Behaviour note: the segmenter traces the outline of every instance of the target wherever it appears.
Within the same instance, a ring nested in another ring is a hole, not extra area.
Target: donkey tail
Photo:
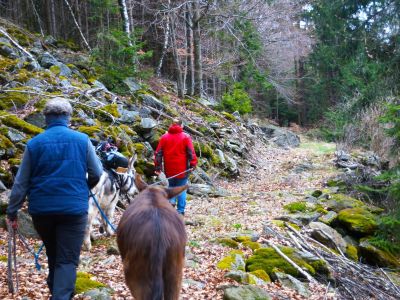
[[[151,276],[149,277],[153,279],[150,285],[150,289],[151,291],[149,299],[152,300],[164,300],[164,288],[163,271],[165,256],[166,247],[165,242],[162,235],[162,228],[158,211],[153,216],[153,221],[154,226],[153,230],[153,236],[154,242],[150,250],[150,270]]]

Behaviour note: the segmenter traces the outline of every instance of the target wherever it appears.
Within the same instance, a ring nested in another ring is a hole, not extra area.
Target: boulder
[[[284,148],[298,147],[300,144],[300,139],[297,135],[290,131],[273,125],[265,125],[267,126],[260,127],[260,128],[264,134],[265,134],[267,139],[269,139],[273,142],[278,146]]]
[[[129,91],[133,93],[141,89],[141,85],[136,82],[135,78],[132,77],[128,77],[123,80],[124,84],[128,87]]]
[[[122,123],[127,124],[133,124],[137,119],[140,115],[138,111],[134,111],[128,110],[121,108],[123,109],[119,109],[119,112],[121,116],[118,120],[119,121]]]
[[[189,194],[201,196],[207,195],[213,197],[219,197],[226,196],[227,192],[223,189],[217,188],[211,185],[205,184],[191,184],[189,187],[188,192]]]
[[[311,294],[306,285],[299,280],[292,276],[281,272],[274,272],[273,277],[276,281],[277,281],[283,286],[293,290],[297,291],[297,293],[304,297],[309,298]]]
[[[241,250],[232,250],[227,256],[223,258],[218,262],[217,267],[218,268],[222,270],[241,271],[245,271],[245,265],[244,256]]]
[[[268,300],[272,299],[266,291],[259,287],[258,287],[251,285],[246,285],[242,286],[225,288],[223,300]]]
[[[229,156],[225,154],[226,164],[227,166],[226,170],[229,174],[230,176],[234,177],[239,176],[240,172],[239,173],[239,168],[238,168],[236,160]]]
[[[360,241],[359,248],[359,256],[368,263],[372,265],[381,267],[400,268],[400,261],[395,257],[391,254],[374,246],[366,239]]]
[[[328,213],[319,217],[318,221],[326,224],[329,225],[337,218],[337,213],[334,211],[328,211]]]
[[[34,112],[23,119],[28,123],[34,125],[37,127],[41,128],[45,128],[46,126],[45,116],[41,113],[37,112]]]
[[[343,150],[339,150],[335,152],[335,156],[337,161],[349,161],[351,160],[351,156],[350,154]]]
[[[32,238],[39,239],[39,235],[38,234],[34,228],[31,216],[27,213],[19,209],[18,214],[18,227],[20,232],[24,237],[28,238]]]
[[[232,279],[239,283],[257,285],[265,285],[266,283],[265,281],[250,273],[249,273],[242,271],[231,271],[227,273],[226,273],[224,277]]]
[[[307,225],[312,222],[316,221],[321,215],[321,213],[317,212],[296,212],[298,213],[289,214],[275,218],[276,220],[280,220],[293,223],[300,226]]]
[[[347,243],[343,238],[336,230],[325,224],[321,222],[311,222],[309,225],[312,230],[311,232],[311,236],[318,241],[332,249],[336,250],[338,247],[344,254],[346,251]]]
[[[2,215],[6,213],[6,210],[8,206],[8,202],[9,202],[7,193],[3,192],[7,190],[5,186],[0,184],[1,185],[0,188],[0,192],[1,190],[0,197],[0,215]],[[3,189],[4,186],[4,191]]]
[[[29,86],[33,88],[38,91],[44,90],[45,86],[42,81],[36,78],[30,78],[25,84],[25,86]]]
[[[49,68],[54,65],[55,65],[60,62],[52,55],[48,52],[44,52],[39,58],[39,62],[41,66],[45,68]]]
[[[98,288],[87,291],[82,295],[86,298],[84,299],[99,300],[111,300],[112,298],[108,289],[104,288]]]
[[[335,222],[339,225],[343,227],[357,237],[361,237],[371,235],[376,231],[377,227],[377,223],[376,218],[373,214],[362,208],[349,208],[340,211]]]
[[[270,277],[276,268],[280,269],[283,272],[292,276],[302,278],[300,272],[284,259],[272,248],[268,247],[269,248],[261,248],[256,250],[253,255],[246,262],[246,271],[264,270]],[[312,275],[318,274],[325,277],[329,276],[330,272],[325,261],[308,253],[299,251],[295,248],[279,246],[280,250],[300,267]]]
[[[166,107],[164,103],[159,100],[155,97],[149,94],[141,94],[140,97],[142,98],[143,102],[143,104],[159,110],[164,110]]]
[[[4,56],[11,59],[15,59],[18,58],[18,54],[16,51],[8,41],[8,40],[4,38],[0,38],[0,55]]]
[[[157,126],[157,122],[154,119],[150,118],[142,118],[140,123],[140,127],[138,131],[139,131],[142,133],[149,133],[151,132],[153,128]]]
[[[25,139],[26,137],[27,136],[23,133],[13,128],[7,128],[6,136],[8,137],[10,141],[14,143],[14,144],[19,142]]]

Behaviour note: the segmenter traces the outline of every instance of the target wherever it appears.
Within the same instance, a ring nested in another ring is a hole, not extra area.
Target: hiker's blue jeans
[[[173,205],[177,204],[177,209],[178,213],[183,214],[184,214],[186,205],[186,200],[187,194],[186,190],[177,196],[177,197],[169,199],[169,200]],[[188,181],[187,177],[183,178],[174,178],[168,179],[169,185],[169,187],[177,187],[185,185]]]
[[[49,275],[48,273],[47,283],[52,295],[51,300],[70,300],[73,296],[76,279],[76,272],[79,262],[80,253],[88,217],[87,214],[81,215],[68,215],[58,214],[56,215],[39,215],[32,216],[34,226],[44,243],[48,259]]]

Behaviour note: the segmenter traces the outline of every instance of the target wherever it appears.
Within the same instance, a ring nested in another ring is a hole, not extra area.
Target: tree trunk
[[[198,0],[193,3],[193,33],[194,67],[194,77],[195,83],[194,90],[194,94],[201,97],[202,91],[202,67],[201,44],[201,39],[200,18],[201,20],[200,11],[200,4]]]
[[[156,76],[159,77],[161,76],[161,70],[168,47],[168,45],[170,37],[170,18],[169,13],[166,13],[165,16],[165,26],[163,26],[164,32],[164,39],[163,46],[158,65],[156,69]],[[170,3],[170,1],[168,1],[168,6]]]
[[[187,50],[186,62],[187,72],[186,79],[187,93],[192,96],[194,95],[194,72],[193,49],[193,35],[192,24],[191,7],[188,3],[186,6],[186,46]]]
[[[182,76],[181,65],[179,56],[178,51],[177,52],[178,47],[176,39],[176,31],[175,16],[170,15],[171,25],[171,43],[174,60],[176,68],[177,86],[178,93],[178,97],[184,98],[183,80]]]
[[[131,34],[130,29],[131,28],[130,23],[126,1],[127,0],[118,0],[118,2],[123,23],[123,29],[128,39],[128,45],[131,46],[132,46],[131,38]]]
[[[69,3],[68,0],[64,0],[64,1],[68,8],[70,12],[74,22],[85,45],[90,52],[91,50],[91,48],[88,43],[76,19],[73,11],[72,8]]]

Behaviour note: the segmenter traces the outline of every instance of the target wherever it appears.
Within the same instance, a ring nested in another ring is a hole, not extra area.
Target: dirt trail
[[[232,249],[214,243],[215,238],[239,231],[254,232],[261,234],[264,221],[282,214],[284,204],[304,198],[305,194],[322,186],[323,182],[336,172],[332,164],[334,145],[306,141],[297,149],[285,150],[276,148],[257,142],[251,153],[253,160],[259,167],[255,170],[244,172],[239,180],[230,181],[218,180],[214,183],[228,192],[229,196],[216,198],[194,197],[189,198],[185,219],[193,225],[187,225],[189,240],[187,248],[187,257],[188,263],[185,269],[182,294],[181,299],[222,299],[223,292],[220,288],[227,284],[235,284],[230,279],[224,279],[225,271],[219,270],[215,265]],[[103,238],[95,243],[91,252],[82,252],[80,270],[93,274],[95,279],[114,289],[113,299],[132,299],[124,283],[121,264],[119,256],[107,253],[107,249],[114,243],[114,237]],[[6,233],[0,229],[0,270],[1,276],[0,299],[43,299],[49,298],[45,282],[46,266],[44,256],[40,257],[43,267],[42,271],[35,270],[32,257],[19,247],[20,294],[14,298],[7,293],[6,271],[7,266],[4,260],[7,254]],[[303,299],[298,295],[273,284],[264,287],[276,299]],[[312,299],[319,299],[325,290],[323,286],[312,286],[311,290],[313,294]],[[37,248],[41,243],[32,241]],[[252,250],[244,249],[245,253],[250,254]],[[80,295],[75,299],[84,299]]]

